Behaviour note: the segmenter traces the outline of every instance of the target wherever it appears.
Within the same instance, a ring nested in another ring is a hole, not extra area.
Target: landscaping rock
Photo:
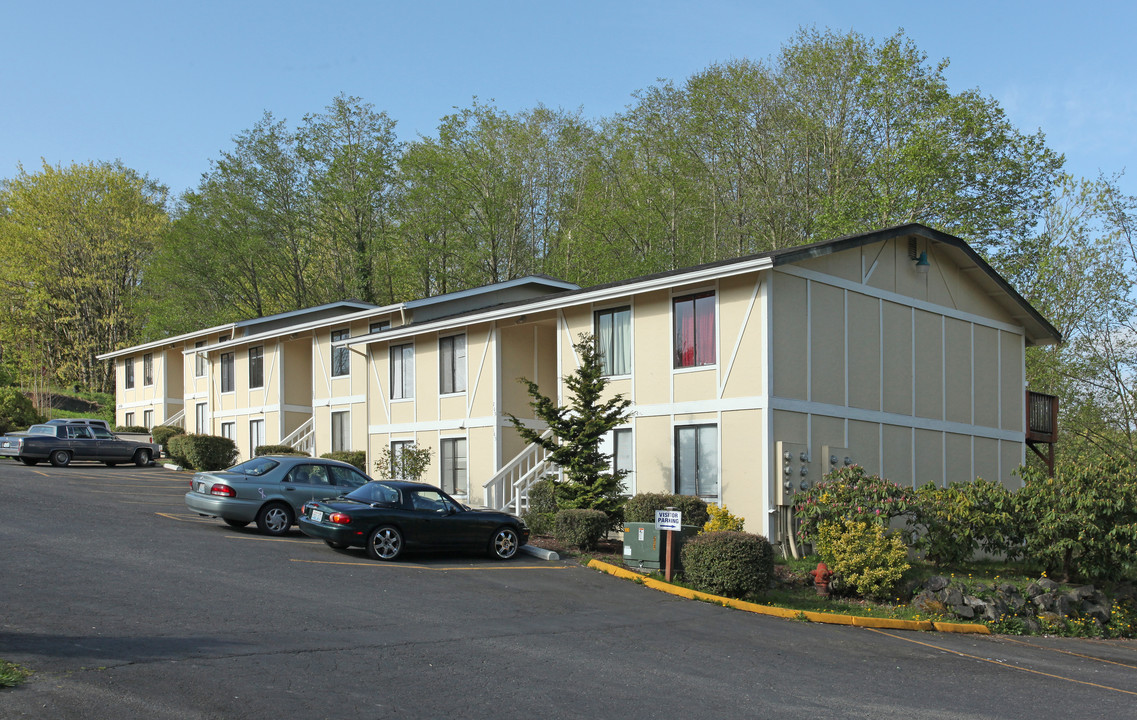
[[[924,590],[931,593],[935,593],[946,588],[950,585],[950,581],[947,577],[941,576],[931,576],[923,585]]]

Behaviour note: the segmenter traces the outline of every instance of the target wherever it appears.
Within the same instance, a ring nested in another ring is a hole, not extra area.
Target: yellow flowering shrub
[[[732,515],[726,507],[713,503],[707,506],[707,511],[709,518],[702,528],[704,532],[723,531],[733,531],[740,532],[744,530],[745,518]]]
[[[814,549],[831,571],[859,595],[878,598],[886,597],[910,566],[907,560],[907,546],[898,534],[888,534],[883,527],[875,523],[846,519],[841,521],[824,522],[819,525]]]

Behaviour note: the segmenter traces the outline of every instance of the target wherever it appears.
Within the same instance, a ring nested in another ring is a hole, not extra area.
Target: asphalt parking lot
[[[296,532],[277,540],[192,515],[181,502],[191,475],[158,468],[106,467],[80,462],[69,468],[33,467],[0,460],[0,658],[28,666],[37,673],[23,687],[0,692],[0,718],[355,718],[452,716],[465,718],[688,717],[1002,718],[1137,717],[1137,646],[1127,641],[985,637],[890,631],[791,622],[667,596],[566,562],[543,562],[524,554],[504,563],[481,556],[411,556],[397,563],[375,563],[360,550],[337,552]]]

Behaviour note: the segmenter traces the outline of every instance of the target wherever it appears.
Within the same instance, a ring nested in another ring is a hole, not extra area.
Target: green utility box
[[[625,523],[623,529],[623,545],[624,551],[623,560],[626,566],[657,570],[665,568],[667,542],[666,531],[657,530],[654,523]],[[681,569],[680,552],[683,542],[699,533],[700,527],[683,525],[681,531],[674,532],[673,543],[673,556],[672,565],[674,569]]]

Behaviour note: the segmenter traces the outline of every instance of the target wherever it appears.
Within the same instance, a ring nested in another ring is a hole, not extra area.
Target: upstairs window
[[[334,377],[345,376],[350,373],[349,354],[349,350],[344,342],[350,338],[350,331],[346,329],[334,331],[331,334],[332,349],[331,362],[331,375]]]
[[[149,386],[154,384],[153,373],[153,354],[148,353],[143,356],[143,382],[144,386]]]
[[[206,376],[207,360],[205,354],[199,350],[205,347],[206,341],[197,341],[194,345],[195,349],[194,358],[194,376],[198,378]]]
[[[462,334],[439,339],[440,373],[440,394],[466,392],[466,336]]]
[[[221,392],[233,392],[235,388],[234,381],[234,352],[220,354],[221,382]]]
[[[124,389],[133,389],[135,386],[135,371],[134,366],[135,364],[133,358],[127,358],[124,363]]]
[[[374,333],[383,331],[388,330],[391,326],[390,321],[384,320],[370,323],[369,328],[369,333]]]
[[[601,359],[602,372],[605,376],[626,375],[631,373],[631,306],[624,307],[595,311],[594,318],[596,347]]]
[[[263,369],[263,346],[249,348],[248,362],[249,382],[249,388],[258,388],[263,387],[264,382]]]
[[[392,399],[405,399],[414,397],[414,344],[404,344],[390,347],[390,383]]]
[[[704,292],[673,299],[674,335],[674,368],[685,368],[712,365],[716,363],[715,332],[715,292]]]

